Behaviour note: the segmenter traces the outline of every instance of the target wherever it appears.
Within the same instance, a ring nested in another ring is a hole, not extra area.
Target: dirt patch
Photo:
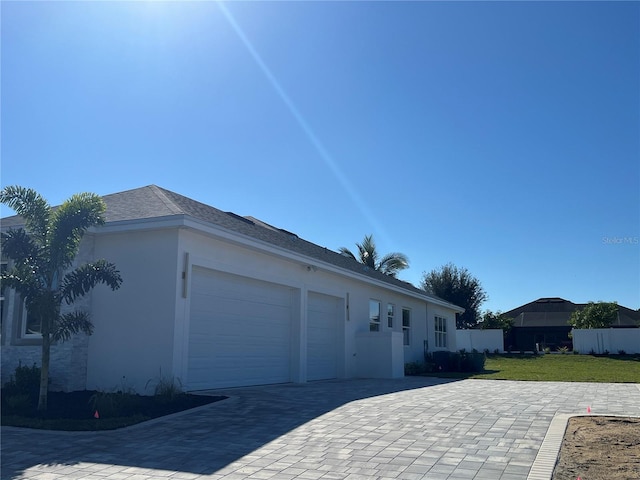
[[[561,448],[558,462],[554,470],[552,480],[576,480],[579,476],[580,480],[635,480],[640,479],[640,419],[624,417],[594,417],[574,417],[569,420]]]

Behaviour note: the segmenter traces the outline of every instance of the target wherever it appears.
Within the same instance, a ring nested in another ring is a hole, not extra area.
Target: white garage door
[[[335,297],[309,291],[308,300],[308,330],[307,337],[308,341],[307,354],[307,376],[308,380],[332,379],[337,377],[338,369],[339,336],[338,334],[339,318],[341,318],[341,299]]]
[[[192,278],[188,364],[188,389],[192,390],[225,387],[291,382],[291,347],[292,289],[284,286],[202,268],[194,267]]]

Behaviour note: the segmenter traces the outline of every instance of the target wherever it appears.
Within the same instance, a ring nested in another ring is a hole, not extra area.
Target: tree
[[[40,326],[42,338],[41,370],[38,411],[47,410],[49,366],[51,344],[58,341],[64,341],[81,332],[90,335],[94,329],[87,312],[76,310],[61,312],[62,304],[71,305],[99,284],[105,284],[113,290],[120,288],[122,280],[114,265],[103,259],[71,268],[87,228],[103,224],[106,207],[100,196],[89,193],[75,194],[56,209],[51,208],[45,199],[34,190],[17,186],[8,186],[0,191],[0,202],[8,206],[24,219],[25,228],[9,230],[1,236],[2,254],[11,261],[12,267],[0,277],[4,287],[13,288],[24,301],[27,312]]]
[[[577,329],[608,328],[617,319],[618,311],[618,306],[616,302],[589,302],[585,307],[572,313],[568,323]]]
[[[362,243],[356,243],[358,250],[358,257],[347,248],[342,246],[339,250],[339,253],[345,256],[353,259],[367,266],[373,270],[376,270],[395,278],[398,271],[405,269],[409,267],[409,261],[406,255],[396,252],[390,253],[379,258],[380,255],[373,240],[372,235],[367,235],[364,239]]]
[[[480,306],[488,297],[479,280],[472,275],[466,268],[459,268],[450,263],[428,273],[423,273],[423,278],[420,287],[425,291],[465,309],[464,313],[456,315],[456,327],[459,329],[475,327],[480,320]]]
[[[478,325],[479,329],[501,329],[503,332],[503,342],[506,342],[515,323],[515,319],[508,317],[500,311],[494,312],[487,310],[482,314],[482,318]]]
[[[490,310],[488,310],[482,314],[482,320],[478,323],[478,327],[482,329],[502,329],[506,334],[510,331],[514,324],[514,319],[506,316],[506,315],[499,311],[495,312],[495,313]]]

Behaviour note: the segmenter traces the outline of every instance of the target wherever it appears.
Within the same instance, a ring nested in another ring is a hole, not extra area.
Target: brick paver
[[[46,480],[91,478],[115,480],[285,479],[359,479],[526,480],[552,419],[558,414],[585,413],[588,405],[593,415],[608,414],[640,415],[640,388],[635,384],[608,384],[467,380],[451,382],[426,378],[408,378],[399,380],[348,380],[226,390],[229,399],[185,414],[111,432],[57,433],[2,427],[2,479],[31,479]]]

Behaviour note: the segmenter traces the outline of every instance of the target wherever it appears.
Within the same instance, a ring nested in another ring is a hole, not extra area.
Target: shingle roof
[[[351,272],[371,278],[438,301],[448,303],[415,287],[411,284],[371,269],[353,260],[327,248],[309,242],[288,231],[275,227],[252,217],[242,217],[231,212],[226,212],[154,185],[107,195],[102,197],[107,206],[106,215],[106,223],[130,221],[176,216],[184,216],[215,225],[244,236],[300,254]],[[22,225],[20,217],[14,216],[2,219],[2,228],[13,227]]]
[[[504,313],[505,316],[513,318],[515,327],[531,327],[568,326],[568,322],[572,312],[583,308],[588,304],[576,304],[567,300],[557,297],[550,298],[542,298],[516,308]],[[618,306],[619,316],[612,326],[624,326],[631,327],[636,326],[640,320],[640,312],[635,311],[623,306]]]

